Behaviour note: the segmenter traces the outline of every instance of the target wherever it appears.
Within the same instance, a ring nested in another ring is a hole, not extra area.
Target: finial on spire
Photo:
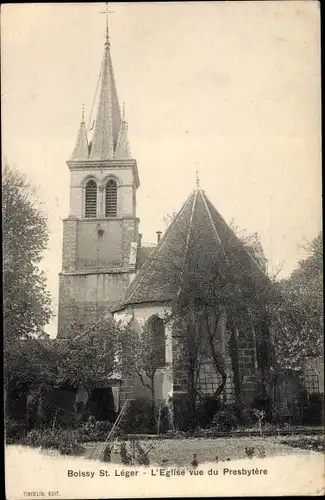
[[[105,11],[101,12],[101,14],[105,14],[106,16],[106,30],[105,41],[105,45],[110,45],[109,36],[108,18],[108,15],[112,13],[115,13],[115,11],[109,11],[108,8],[108,2],[106,2],[106,7]]]
[[[84,123],[84,104],[82,104],[82,117],[81,122]]]
[[[122,118],[124,122],[125,120],[125,103],[123,100],[122,107]]]
[[[196,188],[199,189],[200,189],[200,185],[199,176],[198,170],[196,170]]]

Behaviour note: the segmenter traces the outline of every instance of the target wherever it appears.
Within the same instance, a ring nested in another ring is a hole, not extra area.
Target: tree
[[[204,396],[200,393],[199,382],[200,374],[204,353],[203,345],[205,341],[205,337],[202,331],[202,323],[197,321],[196,316],[192,317],[193,311],[189,310],[185,322],[181,311],[176,312],[176,309],[172,309],[169,319],[172,323],[175,348],[173,353],[174,383],[187,389],[187,400],[189,413],[187,420],[190,429],[196,428],[197,398],[204,399]]]
[[[285,369],[290,369],[298,372],[303,370],[308,358],[320,357],[323,352],[323,254],[322,232],[315,239],[304,247],[309,254],[304,260],[300,261],[297,268],[288,279],[281,280],[277,285],[278,299],[273,311],[274,321],[273,335],[274,353],[274,368],[278,373]]]
[[[33,339],[26,339],[22,340],[12,340],[5,351],[4,364],[4,384],[7,395],[26,393],[31,389],[35,389],[43,383],[47,384],[54,383],[56,370],[56,366],[58,363],[58,356],[53,347],[53,341]]]
[[[197,397],[202,398],[199,389],[199,379],[200,367],[203,360],[210,360],[220,378],[220,382],[213,395],[216,402],[224,391],[227,380],[227,346],[229,348],[234,374],[234,382],[237,399],[240,400],[241,390],[241,379],[239,370],[237,336],[239,331],[247,331],[251,337],[255,328],[257,339],[266,333],[256,327],[265,319],[272,289],[272,285],[262,266],[248,249],[251,238],[244,243],[230,229],[224,230],[222,243],[217,241],[215,230],[210,221],[199,220],[191,225],[191,231],[183,231],[178,227],[174,227],[176,243],[172,245],[173,253],[166,257],[166,251],[163,259],[168,262],[169,280],[177,283],[178,292],[170,303],[170,313],[168,318],[177,334],[182,353],[179,357],[179,361],[183,366],[192,415],[192,425],[195,425],[195,412]],[[164,263],[161,259],[160,268],[164,268]],[[185,248],[185,256],[180,251]],[[179,248],[180,255],[176,256]]]
[[[143,386],[149,389],[151,395],[152,421],[153,426],[155,422],[156,410],[155,380],[157,372],[160,368],[166,368],[167,364],[164,359],[165,347],[165,342],[164,338],[155,335],[155,332],[150,327],[146,326],[141,333],[129,328],[123,337],[123,366],[122,371],[133,376],[135,373],[139,378]]]
[[[3,277],[4,305],[4,331],[5,341],[16,339],[29,338],[42,335],[43,329],[51,317],[50,297],[46,287],[46,281],[44,273],[39,269],[39,264],[48,241],[47,224],[46,218],[37,206],[35,191],[24,175],[6,165],[3,172],[2,193]]]
[[[70,337],[66,339],[33,339],[13,340],[9,343],[5,353],[5,394],[14,399],[21,395],[26,395],[33,391],[37,391],[41,386],[54,387],[68,387],[76,390],[81,386],[89,392],[99,383],[108,379],[122,369],[121,356],[121,339],[125,331],[117,325],[110,317],[97,322],[90,323],[82,330],[84,334],[80,335],[80,325],[74,323],[69,325]]]
[[[67,385],[75,388],[82,386],[90,392],[99,382],[107,380],[117,372],[122,371],[121,347],[121,340],[124,335],[124,329],[114,322],[112,318],[104,318],[98,322],[90,322],[85,326],[83,324],[83,333],[80,335],[81,329],[79,323],[73,323],[69,325],[67,338],[59,340],[55,342],[55,349],[58,355],[59,362],[56,368],[55,385]]]

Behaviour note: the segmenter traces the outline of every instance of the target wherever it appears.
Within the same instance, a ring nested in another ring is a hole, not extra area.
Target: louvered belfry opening
[[[105,216],[108,217],[116,217],[117,215],[117,185],[115,181],[111,179],[107,182],[106,186],[105,211]]]
[[[97,186],[95,181],[93,180],[89,180],[86,186],[85,195],[85,217],[88,218],[96,218],[97,214]]]

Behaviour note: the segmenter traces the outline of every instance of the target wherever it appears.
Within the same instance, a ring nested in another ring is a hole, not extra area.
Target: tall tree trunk
[[[217,337],[224,338],[225,318],[226,313],[222,312],[219,317],[215,322],[214,331],[211,331],[209,320],[208,316],[206,314],[206,322],[208,341],[211,356],[216,370],[221,376],[222,380],[220,384],[217,388],[213,396],[217,399],[222,393],[225,387],[227,379],[227,373],[225,367],[225,361],[222,355],[215,347],[215,341],[216,335],[222,329],[221,335]],[[224,346],[221,347],[224,349]]]
[[[150,377],[151,383],[152,402],[151,417],[151,423],[152,429],[154,429],[156,425],[156,411],[155,392],[155,372],[154,375]]]
[[[213,359],[214,364],[216,371],[220,373],[222,379],[221,383],[215,391],[213,396],[217,399],[222,393],[225,387],[227,379],[227,374],[224,365],[224,361],[220,353],[216,351],[213,341],[209,336],[209,343],[211,355]]]
[[[239,411],[242,402],[241,391],[241,376],[239,366],[238,346],[237,335],[237,330],[233,322],[231,325],[231,329],[230,344],[229,342],[231,360],[233,373],[234,388],[235,400]],[[239,417],[242,415],[238,415]]]
[[[194,366],[191,364],[189,371],[188,391],[189,405],[190,412],[189,419],[189,426],[190,430],[194,430],[196,426],[196,382],[195,378],[196,376]]]

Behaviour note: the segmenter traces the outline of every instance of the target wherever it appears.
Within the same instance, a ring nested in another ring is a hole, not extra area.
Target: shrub
[[[58,445],[58,449],[61,454],[68,455],[79,455],[85,450],[81,444],[80,435],[79,431],[75,430],[70,430],[64,429],[59,433],[59,437],[60,441]]]
[[[190,424],[190,415],[189,402],[187,396],[182,394],[177,394],[179,395],[174,394],[174,425],[177,430],[182,431],[188,431]]]
[[[84,450],[80,443],[80,435],[79,431],[70,429],[59,429],[61,428],[53,429],[46,428],[42,429],[34,429],[29,432],[25,438],[24,443],[32,447],[40,447],[44,449],[57,449],[61,454],[72,455],[80,454]]]
[[[5,437],[6,443],[10,444],[19,443],[23,439],[26,434],[26,425],[25,421],[21,421],[17,420],[7,419],[5,423]]]
[[[265,413],[266,420],[271,420],[272,416],[272,403],[271,399],[267,397],[257,396],[254,400],[252,407],[257,410],[264,411]]]
[[[199,403],[197,409],[197,419],[199,426],[203,429],[212,424],[213,419],[217,412],[221,410],[222,406],[220,400],[212,397],[206,396],[204,400]]]
[[[242,424],[247,426],[256,425],[257,419],[255,412],[255,409],[251,407],[245,407],[242,411],[242,417],[241,422]]]
[[[80,427],[79,432],[83,442],[96,441],[105,441],[107,437],[113,426],[113,423],[106,421],[89,421]]]
[[[152,401],[145,399],[139,399],[134,400],[130,401],[124,420],[122,424],[122,427],[125,432],[132,433],[138,432],[141,433],[151,433],[156,430],[155,427],[155,422],[153,422],[152,413]]]
[[[170,428],[169,415],[168,409],[166,405],[164,404],[163,403],[161,407],[159,411],[159,407],[157,408],[156,412],[157,430],[158,428],[158,421],[159,423],[159,433],[162,434],[166,433]],[[160,410],[160,415],[159,417],[159,412]]]
[[[325,450],[324,436],[295,436],[297,437],[288,438],[280,441],[283,444],[285,444],[295,448],[324,452]]]
[[[324,396],[319,393],[311,393],[308,397],[306,404],[303,410],[303,424],[312,425],[321,425],[324,421]]]
[[[229,432],[238,425],[238,420],[234,414],[234,410],[230,407],[225,407],[219,410],[214,416],[210,427],[214,428],[216,431],[223,432]]]
[[[41,447],[42,443],[42,431],[38,429],[34,429],[28,432],[26,437],[25,442],[28,446],[35,447]]]

